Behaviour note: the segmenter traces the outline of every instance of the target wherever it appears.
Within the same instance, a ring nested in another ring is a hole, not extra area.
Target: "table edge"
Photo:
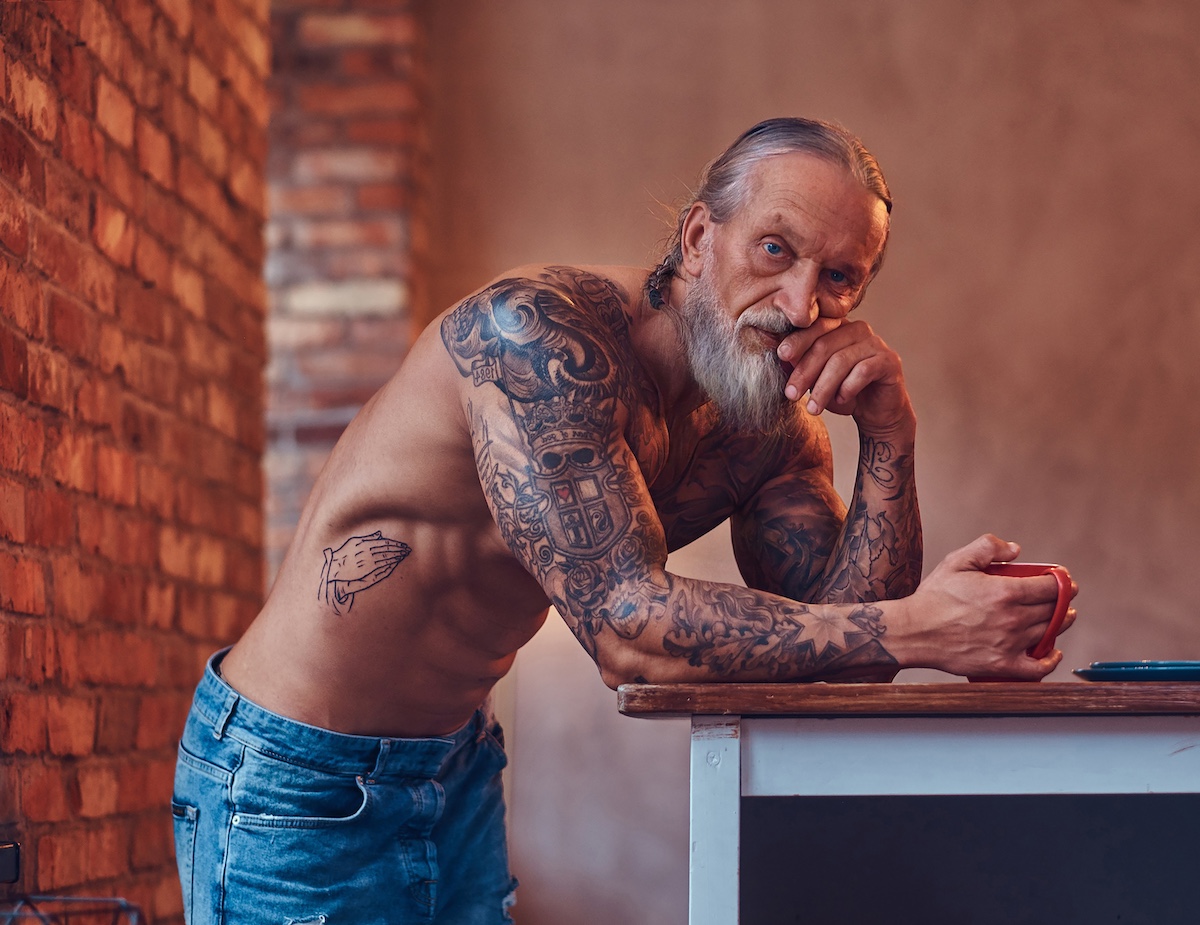
[[[662,684],[624,684],[617,687],[618,710],[625,715],[651,718],[705,715],[838,717],[847,716],[934,716],[957,715],[994,716],[1052,715],[1200,715],[1200,683],[1178,682],[1071,682],[1066,683],[910,684],[758,683]]]

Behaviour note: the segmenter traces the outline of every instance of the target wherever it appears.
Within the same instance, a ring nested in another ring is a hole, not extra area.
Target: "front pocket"
[[[172,808],[176,857],[182,892],[185,920],[189,925],[193,920],[193,906],[196,833],[199,811],[197,807],[173,799],[171,804]]]
[[[370,792],[361,776],[314,770],[248,748],[244,753],[242,764],[234,778],[232,789],[233,827],[278,828],[329,828],[347,825],[361,819],[368,810],[371,802]]]

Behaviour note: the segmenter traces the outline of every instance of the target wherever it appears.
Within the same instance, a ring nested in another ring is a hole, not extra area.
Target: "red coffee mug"
[[[986,574],[1021,578],[1028,577],[1038,577],[1049,574],[1054,576],[1058,585],[1058,595],[1055,608],[1048,627],[1043,636],[1034,646],[1026,651],[1029,656],[1035,658],[1043,658],[1053,650],[1055,640],[1062,626],[1071,602],[1072,583],[1069,573],[1061,565],[1046,563],[1005,562],[994,562],[982,569]],[[978,682],[1014,681],[1019,679],[992,677],[969,677],[969,681]]]

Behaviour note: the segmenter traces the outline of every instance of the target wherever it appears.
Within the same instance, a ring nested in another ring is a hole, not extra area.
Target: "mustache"
[[[756,308],[745,311],[738,318],[735,325],[735,330],[740,330],[748,326],[752,326],[779,335],[787,335],[799,329],[791,323],[783,312],[777,309],[765,308]]]

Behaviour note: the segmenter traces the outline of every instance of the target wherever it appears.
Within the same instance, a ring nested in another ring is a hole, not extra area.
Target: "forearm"
[[[872,602],[807,604],[765,591],[658,572],[651,584],[660,593],[639,597],[642,620],[623,623],[621,632],[608,620],[600,621],[563,614],[598,663],[606,683],[612,686],[628,681],[679,682],[819,680],[868,673],[873,669],[894,670],[900,665],[888,649],[887,614],[895,602]],[[626,609],[626,602],[611,601],[616,610]]]
[[[846,518],[819,580],[806,596],[806,600],[846,603],[889,600],[905,597],[914,592],[922,577],[923,543],[914,472],[915,422],[909,422],[886,435],[860,434],[860,452],[855,487]]]

